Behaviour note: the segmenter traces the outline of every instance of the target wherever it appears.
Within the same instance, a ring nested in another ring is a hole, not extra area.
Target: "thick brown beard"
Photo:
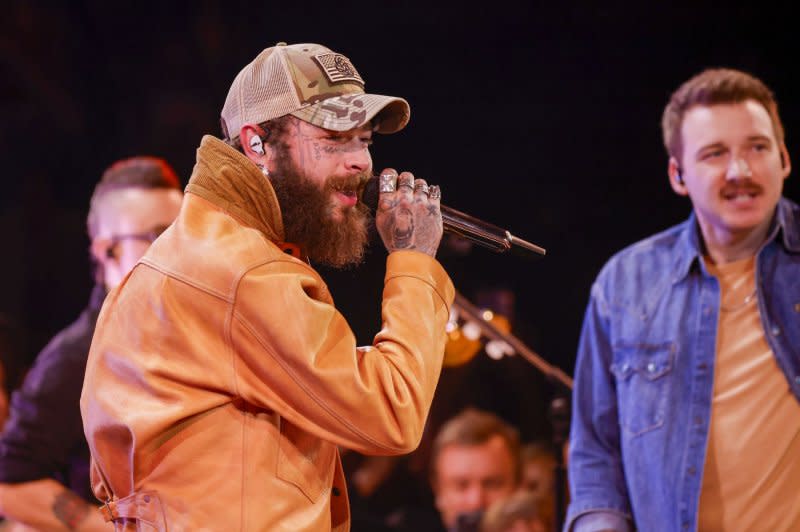
[[[363,260],[368,239],[368,228],[372,218],[369,208],[359,200],[355,207],[340,209],[342,220],[333,221],[334,209],[339,209],[332,200],[335,189],[342,187],[360,191],[368,175],[350,176],[330,176],[322,187],[307,179],[291,158],[286,147],[282,145],[274,145],[278,152],[273,171],[269,178],[274,189],[281,209],[286,241],[300,245],[308,255],[311,261],[338,268],[359,265]]]

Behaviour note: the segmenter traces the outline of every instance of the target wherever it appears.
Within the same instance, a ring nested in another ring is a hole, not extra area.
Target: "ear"
[[[678,162],[674,157],[670,157],[668,164],[668,172],[670,184],[673,190],[679,195],[684,196],[688,196],[688,191],[683,180],[682,176],[680,176],[680,166]]]
[[[428,479],[430,487],[435,499],[435,503],[437,503],[437,509],[438,507],[438,501],[440,496],[439,493],[439,484],[438,480],[437,475],[432,472],[429,472]]]
[[[442,513],[446,506],[446,501],[444,495],[440,494],[436,488],[432,488],[434,496],[434,505],[439,512]]]
[[[113,250],[111,240],[104,237],[97,237],[91,242],[90,249],[92,255],[99,265],[104,265],[112,260],[116,260],[113,254]]]
[[[786,179],[789,175],[791,171],[791,163],[788,151],[784,143],[781,143],[779,150],[780,150],[781,166],[783,174],[783,179]]]
[[[266,141],[267,134],[262,127],[255,124],[244,124],[240,131],[240,141],[243,153],[252,161],[259,166],[266,166],[269,159],[270,151],[269,147]]]

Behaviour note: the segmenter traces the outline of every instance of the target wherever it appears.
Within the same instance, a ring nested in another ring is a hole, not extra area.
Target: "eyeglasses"
[[[113,235],[110,240],[110,248],[115,248],[122,240],[137,240],[145,242],[149,244],[155,241],[169,226],[157,226],[148,231],[139,233],[132,233]]]

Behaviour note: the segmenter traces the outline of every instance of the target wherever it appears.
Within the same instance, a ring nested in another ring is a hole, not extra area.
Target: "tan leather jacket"
[[[109,501],[101,510],[122,530],[275,530],[296,531],[348,530],[350,521],[346,490],[337,445],[368,454],[397,454],[412,451],[419,441],[441,368],[445,339],[445,326],[455,289],[436,260],[417,251],[395,252],[388,255],[382,306],[383,326],[370,347],[356,347],[354,334],[334,305],[326,285],[310,265],[284,252],[278,244],[283,238],[283,226],[273,189],[251,162],[216,138],[204,137],[178,221],[159,238],[119,288],[110,293],[101,312],[88,361],[81,402],[85,433],[93,456],[93,487],[100,500]]]

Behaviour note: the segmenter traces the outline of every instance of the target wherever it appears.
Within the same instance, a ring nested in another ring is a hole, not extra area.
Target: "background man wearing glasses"
[[[0,513],[11,521],[41,530],[107,530],[108,526],[92,508],[94,501],[89,479],[89,451],[83,433],[79,407],[79,399],[86,361],[96,320],[106,292],[120,283],[153,241],[177,217],[182,198],[179,180],[171,167],[163,160],[152,157],[136,157],[116,162],[105,171],[91,198],[87,226],[96,284],[87,307],[76,321],[53,338],[38,356],[22,387],[13,394],[8,422],[0,439]]]

